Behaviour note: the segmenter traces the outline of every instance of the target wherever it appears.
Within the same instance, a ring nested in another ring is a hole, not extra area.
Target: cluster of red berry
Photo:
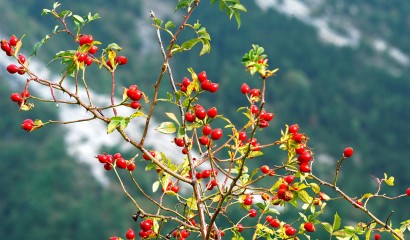
[[[311,171],[310,161],[312,160],[312,153],[310,150],[306,149],[306,143],[307,139],[305,135],[303,133],[299,133],[299,126],[298,124],[294,124],[290,126],[289,127],[288,132],[292,135],[292,139],[298,146],[295,150],[296,153],[299,154],[297,160],[298,160],[299,168],[300,172],[305,173],[307,173]]]
[[[138,86],[136,85],[131,85],[126,91],[126,93],[129,99],[133,100],[132,101],[130,104],[130,107],[134,109],[140,109],[141,107],[141,105],[139,101],[143,96],[143,92],[139,90]]]
[[[14,35],[12,35],[8,41],[5,39],[1,40],[1,48],[7,55],[8,56],[13,56],[14,54],[14,47],[16,47],[19,41],[19,39]]]
[[[84,48],[80,48],[80,51],[76,52],[75,57],[78,62],[81,63],[83,62],[85,65],[90,66],[93,62],[93,58],[91,55],[95,54],[98,50],[98,47],[94,45],[94,39],[92,35],[81,35],[78,40],[80,46],[82,46],[86,45],[88,47]]]
[[[114,155],[103,153],[104,154],[99,154],[96,158],[98,159],[100,163],[104,164],[104,169],[108,171],[109,170],[110,170],[115,166],[116,166],[121,169],[126,169],[129,171],[134,171],[136,167],[135,163],[133,159],[129,160],[126,160],[123,158],[121,153],[115,153]]]
[[[10,95],[10,99],[14,102],[15,102],[20,106],[24,104],[26,99],[30,97],[30,92],[27,90],[23,90],[20,95],[20,93],[13,93]]]
[[[33,120],[31,119],[25,119],[22,124],[21,127],[24,130],[29,132],[32,131],[35,125]]]
[[[189,237],[190,233],[188,230],[184,229],[180,230],[176,229],[173,233],[173,237],[179,240],[185,240]]]
[[[256,89],[251,89],[248,84],[244,83],[241,86],[241,93],[246,95],[249,96],[248,99],[250,101],[251,105],[249,109],[250,114],[254,115],[257,118],[259,118],[259,121],[258,126],[261,128],[265,128],[269,126],[269,122],[274,118],[274,113],[270,112],[266,112],[266,110],[264,109],[259,109],[254,103],[258,101],[259,101],[261,92],[260,89],[254,88]]]

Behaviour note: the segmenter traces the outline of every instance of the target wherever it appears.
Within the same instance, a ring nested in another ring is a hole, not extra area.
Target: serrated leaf
[[[156,130],[162,133],[167,134],[171,134],[176,132],[177,130],[173,122],[164,122],[160,124],[159,127],[156,128]]]
[[[74,25],[75,24],[77,28],[80,28],[83,24],[84,26],[85,21],[84,20],[81,16],[77,15],[73,15],[72,17],[74,21]]]
[[[340,227],[341,223],[341,219],[338,214],[337,211],[334,216],[334,220],[332,228],[333,228],[333,231],[338,230]]]
[[[266,205],[262,203],[256,203],[255,205],[260,208],[260,209],[264,211],[266,209]]]

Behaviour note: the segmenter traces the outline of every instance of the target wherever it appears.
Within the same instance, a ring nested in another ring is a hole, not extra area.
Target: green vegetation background
[[[369,45],[363,42],[356,48],[335,46],[323,43],[318,39],[316,30],[291,17],[282,15],[272,10],[262,11],[251,1],[245,4],[250,12],[242,15],[242,27],[238,30],[234,22],[229,22],[224,13],[220,13],[217,6],[208,7],[208,1],[203,1],[202,6],[192,19],[198,18],[212,36],[212,53],[198,59],[197,52],[176,56],[173,66],[178,80],[188,75],[186,68],[191,66],[197,71],[206,70],[210,79],[220,84],[221,91],[215,98],[204,100],[204,106],[217,105],[220,113],[230,116],[238,116],[234,121],[241,122],[236,109],[246,103],[238,90],[242,82],[249,82],[252,87],[257,87],[257,79],[251,79],[240,64],[240,59],[253,43],[262,45],[269,56],[269,65],[280,68],[277,78],[272,79],[268,87],[269,103],[266,108],[277,115],[265,135],[258,136],[259,141],[267,141],[278,136],[285,124],[299,123],[301,129],[309,135],[317,156],[330,156],[335,162],[346,146],[352,146],[357,154],[343,166],[342,183],[346,192],[353,196],[359,196],[375,189],[373,176],[382,177],[384,172],[396,176],[396,187],[389,194],[401,194],[410,184],[408,163],[410,140],[410,117],[409,102],[410,98],[409,67],[401,67],[388,60],[384,67],[374,65],[375,60],[385,57],[373,52]],[[47,127],[28,135],[20,129],[20,122],[27,117],[56,118],[56,110],[40,107],[29,113],[17,112],[16,106],[8,98],[9,94],[22,88],[9,83],[9,76],[3,70],[0,76],[2,85],[0,102],[3,114],[0,120],[1,137],[0,142],[0,216],[2,220],[0,235],[6,239],[104,239],[113,234],[122,235],[128,227],[134,226],[131,217],[134,210],[115,184],[105,189],[89,174],[88,167],[69,157],[65,151],[63,139],[64,131],[56,126]],[[141,48],[143,40],[139,34],[135,20],[142,19],[149,22],[148,12],[142,12],[142,1],[111,1],[93,0],[81,2],[63,0],[62,7],[83,15],[89,12],[98,12],[102,18],[85,29],[96,39],[106,43],[115,42],[124,48],[123,52],[129,59],[129,64],[122,71],[121,80],[125,86],[135,82],[149,91],[160,69],[158,48],[144,53]],[[407,1],[388,3],[384,1],[354,1],[360,12],[360,18],[352,18],[353,23],[371,37],[380,37],[405,52],[410,53],[408,42],[410,21],[407,15],[410,5]],[[53,1],[3,0],[0,4],[0,13],[2,17],[1,38],[7,38],[12,34],[19,36],[26,33],[25,50],[51,31],[56,23],[50,16],[40,16],[42,8],[51,8]],[[408,218],[408,203],[401,201],[388,202],[376,201],[372,206],[382,218],[395,209],[392,220],[397,223]],[[46,63],[57,49],[74,48],[74,43],[61,41],[64,45],[57,41],[40,49],[39,58]],[[363,215],[350,206],[332,206],[343,217],[353,221]],[[96,72],[99,82],[92,86],[95,90],[103,92],[109,84],[108,78]],[[331,176],[334,165],[324,163],[315,171],[323,177]],[[276,156],[267,155],[257,160],[255,167],[277,160]],[[348,7],[338,7],[338,13],[349,15]],[[391,74],[392,68],[399,69],[400,74]],[[94,161],[93,156],[77,156]],[[333,6],[337,1],[329,1],[328,5]]]

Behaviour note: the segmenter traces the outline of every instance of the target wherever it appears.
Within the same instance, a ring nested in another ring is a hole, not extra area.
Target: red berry
[[[18,66],[14,64],[11,64],[7,66],[7,71],[12,74],[17,73],[19,71],[19,67]]]
[[[22,65],[20,68],[19,66],[17,73],[21,75],[25,74],[25,69]]]
[[[20,63],[23,64],[26,62],[26,58],[23,54],[19,54],[18,58]]]
[[[362,201],[356,201],[355,203],[360,206],[362,207],[363,205]],[[355,208],[358,208],[358,206],[354,205]]]
[[[209,124],[205,124],[207,125],[204,125],[202,129],[202,133],[205,135],[207,135],[211,134],[212,130],[212,129]]]
[[[309,152],[311,151],[304,151],[303,153],[298,156],[298,159],[299,163],[307,163],[311,161],[312,157],[311,153]]]
[[[304,137],[304,135],[300,133],[294,133],[292,136],[292,140],[293,140],[298,143],[301,143],[303,141]]]
[[[305,150],[305,145],[301,144],[300,144],[298,148],[295,149],[295,152],[298,154],[302,154]]]
[[[252,105],[250,109],[250,112],[253,114],[257,114],[259,111],[258,107],[256,105]]]
[[[188,230],[184,229],[182,231],[181,229],[180,235],[181,237],[186,238],[190,235],[190,232]]]
[[[307,173],[311,171],[311,167],[310,167],[309,163],[303,163],[301,164],[300,164],[299,168],[300,172]]]
[[[242,232],[244,229],[243,225],[239,223],[236,225],[236,228],[238,232]]]
[[[209,138],[205,135],[201,137],[200,136],[199,141],[201,145],[207,145],[209,142]]]
[[[110,237],[109,240],[120,240],[120,238],[116,236],[112,236],[114,237]]]
[[[208,117],[213,118],[215,118],[217,116],[218,112],[216,108],[215,107],[211,107],[213,108],[208,109],[207,113]]]
[[[94,45],[93,45],[89,48],[88,53],[93,54],[94,54],[98,51],[98,47]]]
[[[257,211],[254,209],[250,209],[248,213],[249,216],[252,217],[252,218],[257,216]]]
[[[240,90],[241,90],[241,93],[246,94],[250,93],[250,87],[245,83],[243,83]]]
[[[241,142],[242,141],[246,140],[247,135],[246,132],[239,132],[239,134],[238,138]]]
[[[211,134],[211,139],[213,140],[217,140],[221,138],[223,134],[223,132],[221,128],[216,128],[218,129],[214,129]]]
[[[207,80],[207,76],[205,71],[200,72],[197,76],[198,78],[199,83],[200,82],[203,82]]]
[[[202,120],[205,119],[205,118],[207,114],[205,109],[201,107],[197,107],[195,110],[195,115],[198,119]]]
[[[202,178],[209,178],[211,174],[211,170],[203,170],[201,174]]]
[[[348,158],[352,156],[354,152],[353,149],[354,148],[349,147],[345,149],[343,154],[345,158]]]
[[[175,185],[171,187],[171,191],[175,192],[173,193],[178,193],[180,189],[180,187],[176,185]]]
[[[289,175],[285,177],[284,176],[284,181],[288,183],[289,184],[293,183],[295,178],[293,175]]]
[[[116,159],[116,166],[121,169],[125,169],[127,168],[127,164],[126,160],[121,157],[121,158]]]
[[[315,228],[314,224],[310,222],[306,222],[304,225],[304,229],[308,232],[315,232]]]
[[[136,89],[128,89],[126,93],[129,98],[134,101],[139,101],[142,97],[142,92]]]
[[[260,89],[253,89],[251,90],[250,91],[250,95],[253,97],[259,97],[260,95]]]
[[[273,217],[270,215],[269,215],[265,217],[266,222],[267,222],[271,223],[269,222],[273,221]]]
[[[277,219],[273,219],[270,223],[269,225],[274,228],[278,228],[280,225],[280,221]]]
[[[288,129],[289,133],[294,133],[292,134],[298,133],[299,129],[299,125],[298,124],[294,124],[290,126],[289,127],[289,131]]]
[[[292,235],[296,234],[297,230],[296,229],[292,227],[288,227],[285,231],[286,235],[290,236],[294,236]]]
[[[9,44],[12,46],[16,46],[19,40],[15,35],[12,35],[10,39],[9,40]]]
[[[130,171],[134,171],[136,167],[135,163],[133,162],[128,162],[127,165],[127,170]]]
[[[209,90],[212,83],[210,80],[203,80],[205,81],[201,82],[201,89],[207,91]]]
[[[149,160],[150,160],[149,156],[148,156],[145,154],[143,154],[143,158],[148,161]],[[153,157],[155,157],[155,151],[150,151],[150,155]]]
[[[7,53],[11,52],[12,48],[11,50],[11,46],[10,43],[3,39],[1,42],[1,49]]]
[[[251,205],[253,201],[253,200],[251,196],[248,196],[244,198],[243,203],[246,205]]]
[[[85,53],[79,53],[79,52],[76,54],[78,62],[84,62],[86,60],[87,56],[87,54]]]
[[[129,239],[134,239],[135,238],[135,234],[134,230],[130,229],[128,229],[126,233],[126,238]]]
[[[174,143],[179,147],[184,147],[184,140],[181,138],[174,138]]]
[[[79,42],[80,46],[84,45],[85,44],[92,44],[92,43],[94,40],[92,36],[93,35],[83,35],[79,38]]]
[[[191,82],[189,78],[185,77],[184,77],[182,81],[182,86],[187,87],[189,86]]]
[[[116,63],[120,64],[118,65],[123,65],[127,64],[128,60],[125,56],[118,56],[116,59]]]
[[[29,131],[33,130],[34,124],[33,122],[24,122],[21,124],[21,128],[27,131],[27,132],[31,132]]]
[[[259,122],[258,126],[261,128],[265,128],[269,126],[269,122],[265,120],[261,119]]]
[[[141,108],[141,104],[137,101],[132,101],[130,105],[132,107],[130,108],[136,109],[140,109]]]
[[[112,169],[113,167],[113,165],[111,163],[107,162],[104,164],[104,169],[108,171]]]
[[[114,159],[117,159],[122,158],[122,154],[120,153],[115,153],[113,156]]]
[[[142,230],[139,232],[139,236],[142,238],[147,238],[149,236],[149,232],[147,231]]]
[[[261,172],[265,174],[266,174],[270,173],[270,169],[269,166],[265,165],[264,164],[261,168]]]
[[[140,224],[140,228],[145,231],[147,231],[153,228],[151,227],[153,226],[151,222],[146,220],[142,221]]]
[[[375,234],[374,239],[375,240],[380,240],[381,239],[381,235],[379,234]]]
[[[190,112],[186,112],[185,114],[185,118],[187,122],[191,122],[189,123],[195,122],[195,116],[194,114]]]
[[[107,155],[105,154],[99,154],[97,157],[99,161],[99,162],[104,163],[108,162],[107,161]]]
[[[217,83],[210,83],[207,89],[208,91],[212,93],[218,91],[219,87],[219,84]]]
[[[197,172],[196,175],[196,179],[198,179],[198,180],[202,178],[202,173],[201,172]]]
[[[266,113],[263,118],[263,119],[267,121],[271,121],[274,117],[274,113]]]
[[[410,196],[410,188],[407,188],[406,191],[406,195],[409,196]]]
[[[23,102],[23,97],[18,93],[12,93],[10,97],[10,99],[14,102],[19,102],[17,103],[22,102]]]
[[[84,63],[88,66],[92,65],[93,61],[93,58],[89,56],[88,55],[84,61]]]

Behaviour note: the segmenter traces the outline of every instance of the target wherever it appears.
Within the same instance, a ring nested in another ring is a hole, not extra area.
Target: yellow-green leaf
[[[156,128],[156,130],[162,133],[166,134],[170,134],[175,133],[177,129],[176,128],[174,124],[175,123],[169,122],[165,122],[161,123],[159,127]]]
[[[198,210],[197,205],[196,199],[194,198],[188,198],[186,202],[188,207],[192,210]]]

